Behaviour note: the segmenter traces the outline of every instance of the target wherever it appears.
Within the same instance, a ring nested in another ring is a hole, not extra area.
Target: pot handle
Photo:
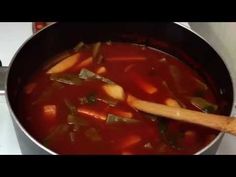
[[[0,60],[0,95],[4,95],[5,93],[5,86],[6,78],[8,71],[8,67],[6,67],[2,66],[2,62]]]

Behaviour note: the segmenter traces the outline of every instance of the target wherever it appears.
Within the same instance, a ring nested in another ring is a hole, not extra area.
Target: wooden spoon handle
[[[200,125],[214,129],[231,134],[236,135],[236,119],[231,117],[224,116],[212,114],[204,113],[181,108],[173,107],[171,107],[164,105],[141,100],[130,95],[128,95],[127,101],[129,105],[141,111],[159,116],[167,117],[172,119],[186,122]]]

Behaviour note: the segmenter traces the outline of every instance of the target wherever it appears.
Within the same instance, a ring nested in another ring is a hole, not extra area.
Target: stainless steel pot
[[[46,61],[57,54],[71,48],[76,45],[79,41],[83,41],[87,43],[98,41],[115,41],[139,43],[158,48],[177,57],[201,74],[212,88],[220,102],[220,114],[225,115],[232,115],[233,107],[233,83],[229,72],[222,59],[217,53],[202,37],[190,30],[176,23],[122,23],[54,23],[31,37],[28,41],[26,41],[16,53],[11,62],[9,67],[0,67],[0,88],[5,95],[6,99],[11,115],[21,150],[23,154],[56,154],[35,140],[25,128],[21,121],[23,118],[19,116],[16,108],[18,94],[27,78],[40,66]],[[217,150],[222,138],[223,134],[219,132],[219,135],[207,146],[195,154],[214,154]]]

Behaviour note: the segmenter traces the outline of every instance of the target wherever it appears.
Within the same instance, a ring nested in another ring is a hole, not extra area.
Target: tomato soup
[[[27,82],[20,96],[18,107],[18,113],[24,118],[23,122],[27,131],[31,133],[34,138],[48,148],[59,154],[157,154],[194,154],[214,139],[219,132],[203,127],[152,115],[137,110],[128,105],[126,99],[129,94],[141,99],[166,105],[213,113],[217,111],[218,106],[213,93],[204,79],[200,77],[198,73],[175,57],[161,51],[145,46],[128,43],[120,43],[110,42],[87,44],[80,42],[75,48],[51,60],[36,72]]]

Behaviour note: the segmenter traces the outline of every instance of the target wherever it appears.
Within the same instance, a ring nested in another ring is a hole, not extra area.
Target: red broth
[[[97,45],[97,55],[94,49],[94,45],[90,44],[78,51],[80,55],[71,63],[71,66],[57,74],[53,73],[49,74],[47,72],[53,65],[42,68],[34,74],[28,82],[20,96],[18,107],[19,114],[24,118],[23,123],[28,131],[41,143],[53,151],[59,154],[194,154],[213,140],[219,132],[207,128],[151,115],[138,111],[132,108],[124,101],[120,101],[110,97],[107,94],[102,88],[105,83],[102,81],[94,78],[86,80],[79,78],[80,69],[86,69],[94,73],[99,72],[99,75],[123,87],[125,92],[142,99],[171,106],[179,106],[194,110],[203,111],[217,111],[217,102],[211,90],[200,76],[196,72],[176,58],[158,50],[138,45],[126,43],[101,43],[101,45]],[[205,101],[202,107],[192,102],[193,97]],[[95,54],[93,61],[87,59]],[[82,62],[86,64],[80,68]],[[63,67],[68,65],[64,63]],[[108,120],[108,113],[110,116]]]

